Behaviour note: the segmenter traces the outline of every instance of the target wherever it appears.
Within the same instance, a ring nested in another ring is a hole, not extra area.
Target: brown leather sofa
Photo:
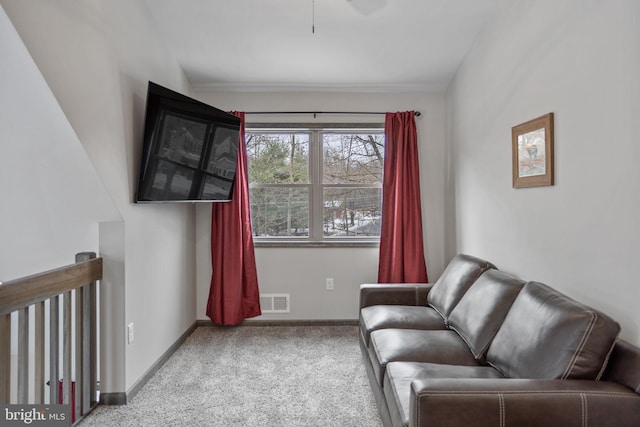
[[[491,263],[462,253],[453,259],[435,284],[363,284],[360,291],[360,344],[369,379],[385,426],[437,427],[519,427],[528,426],[551,427],[640,427],[640,349],[617,338],[620,327],[615,321],[601,312],[585,306],[541,283],[525,282],[499,270]]]

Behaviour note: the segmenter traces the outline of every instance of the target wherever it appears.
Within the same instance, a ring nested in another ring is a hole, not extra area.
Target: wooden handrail
[[[25,277],[5,282],[0,285],[0,316],[4,315],[55,296],[81,287],[87,284],[102,279],[102,257],[96,258]]]
[[[47,386],[49,404],[70,404],[72,422],[77,422],[97,404],[97,309],[98,281],[102,279],[103,260],[91,252],[76,253],[76,263],[0,284],[0,404],[45,404]],[[17,332],[14,336],[17,342],[16,362],[12,362],[12,323],[17,320]],[[12,374],[16,374],[15,388],[12,387]],[[31,353],[34,357],[33,365],[29,364]],[[48,361],[44,359],[49,346]],[[50,329],[46,329],[47,316]],[[46,378],[46,366],[50,369]],[[75,322],[72,328],[72,320],[75,316]],[[48,316],[44,315],[48,307]]]

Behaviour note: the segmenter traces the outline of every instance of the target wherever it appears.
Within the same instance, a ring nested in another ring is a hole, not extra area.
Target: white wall
[[[601,309],[621,323],[623,337],[636,344],[640,344],[640,312],[637,307],[640,296],[636,263],[640,238],[640,170],[637,165],[640,153],[640,3],[636,0],[541,0],[505,2],[505,9],[480,36],[447,92],[447,138],[451,146],[447,183],[447,257],[459,251],[474,254],[495,262],[499,268],[516,274],[526,280],[542,281],[589,305]],[[549,112],[555,113],[556,185],[552,187],[511,189],[511,127]]]
[[[419,110],[423,115],[416,119],[420,147],[421,183],[426,258],[430,277],[437,279],[444,267],[444,130],[445,107],[443,94],[411,93],[343,93],[321,92],[312,93],[296,92],[230,92],[200,88],[193,91],[198,99],[225,110],[260,111],[393,111]],[[360,283],[373,283],[377,282],[378,248],[297,248],[293,249],[271,248],[256,248],[256,258],[260,293],[289,293],[291,297],[291,312],[287,314],[264,314],[258,320],[283,319],[298,320],[321,319],[356,319],[358,315],[358,291]],[[210,206],[198,206],[196,210],[197,292],[197,315],[199,319],[207,319],[205,314],[211,274],[210,255]],[[314,120],[312,116],[254,116],[247,116],[247,122],[344,122],[373,121],[384,122],[384,116],[336,116],[320,115]],[[328,276],[335,279],[335,291],[325,291],[325,280]]]
[[[98,251],[98,221],[119,220],[120,215],[72,128],[6,14],[0,7],[0,84],[0,243],[0,281],[5,281],[73,263],[76,252]]]
[[[136,205],[132,203],[140,156],[147,81],[151,80],[181,92],[189,92],[187,82],[177,62],[169,56],[149,17],[151,13],[138,3],[125,0],[88,0],[80,2],[69,0],[43,1],[0,0],[70,123],[123,218],[123,226],[109,222],[100,228],[106,252],[105,288],[112,290],[110,311],[104,314],[103,321],[111,322],[111,339],[125,342],[124,324],[135,323],[135,341],[122,347],[126,353],[124,358],[116,355],[109,379],[114,382],[101,384],[103,391],[121,392],[134,386],[146,371],[196,319],[195,298],[194,208],[186,205]],[[20,215],[35,215],[32,210],[26,208],[3,221],[13,223],[21,221]],[[38,212],[39,220],[46,221],[50,216],[45,212]],[[45,87],[33,87],[34,92],[43,92]],[[66,232],[64,223],[57,232]]]

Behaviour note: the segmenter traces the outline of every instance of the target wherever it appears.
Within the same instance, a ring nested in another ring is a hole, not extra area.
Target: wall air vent
[[[290,294],[261,294],[260,297],[260,304],[262,313],[290,313]]]

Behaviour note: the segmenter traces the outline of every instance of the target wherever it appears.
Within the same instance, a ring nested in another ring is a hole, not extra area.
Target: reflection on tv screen
[[[143,153],[136,202],[187,201],[230,201],[236,170],[240,124],[240,118],[150,82],[149,83]]]

